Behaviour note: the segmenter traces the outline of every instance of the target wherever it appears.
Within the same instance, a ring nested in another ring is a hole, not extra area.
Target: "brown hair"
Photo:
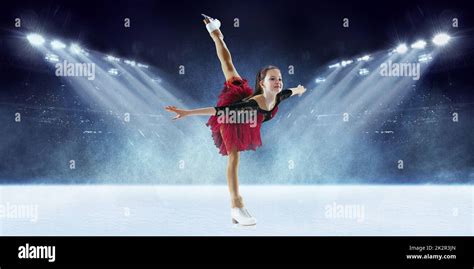
[[[248,100],[253,97],[255,96],[263,93],[263,89],[260,85],[260,81],[264,79],[265,78],[268,71],[271,70],[275,69],[279,70],[279,68],[275,66],[271,65],[269,65],[265,67],[261,69],[260,69],[256,76],[256,80],[255,84],[254,93],[250,96],[244,99],[244,100]]]

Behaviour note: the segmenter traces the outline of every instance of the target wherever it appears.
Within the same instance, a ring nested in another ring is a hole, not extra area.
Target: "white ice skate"
[[[250,213],[244,208],[232,208],[231,211],[232,222],[235,224],[246,226],[256,225],[256,219],[250,215]]]
[[[209,20],[209,23],[206,24],[206,29],[207,29],[209,33],[211,33],[216,30],[220,28],[221,24],[221,22],[217,19],[212,18],[204,14],[201,14],[203,17]]]

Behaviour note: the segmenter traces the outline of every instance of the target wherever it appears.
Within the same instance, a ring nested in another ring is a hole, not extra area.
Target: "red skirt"
[[[211,116],[206,125],[210,126],[214,142],[217,148],[219,148],[219,153],[225,156],[234,148],[240,151],[251,150],[255,150],[262,145],[260,133],[260,128],[263,121],[263,115],[257,112],[257,124],[252,126],[248,123],[219,123],[216,116]],[[249,87],[247,79],[234,79],[225,82],[224,87],[218,98],[217,106],[224,106],[241,101],[243,99],[252,95],[253,93],[253,89]]]

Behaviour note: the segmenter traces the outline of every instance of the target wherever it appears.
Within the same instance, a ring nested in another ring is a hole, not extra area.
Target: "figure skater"
[[[215,44],[218,57],[226,80],[223,89],[218,97],[217,106],[201,108],[190,110],[181,109],[169,105],[165,109],[176,114],[173,120],[181,119],[187,116],[202,115],[209,115],[210,117],[206,125],[210,127],[215,145],[219,148],[220,154],[228,157],[227,174],[228,186],[231,198],[231,216],[233,224],[246,225],[256,225],[256,220],[244,206],[243,200],[239,192],[238,177],[239,151],[255,150],[262,145],[260,129],[262,123],[273,118],[277,112],[279,103],[289,97],[295,95],[301,96],[306,90],[302,85],[283,90],[282,76],[279,68],[272,66],[263,67],[256,75],[255,92],[250,88],[246,79],[241,78],[233,64],[231,55],[224,41],[224,37],[220,29],[221,22],[203,14],[206,27]],[[246,114],[245,122],[238,122],[239,116]]]

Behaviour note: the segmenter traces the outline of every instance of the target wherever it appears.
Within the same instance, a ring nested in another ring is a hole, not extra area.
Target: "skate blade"
[[[238,227],[242,228],[253,229],[255,228],[257,224],[256,223],[254,224],[244,225],[246,224],[241,224],[237,221],[234,219],[232,219],[232,223],[234,227]]]
[[[204,14],[203,14],[201,14],[203,17],[209,20],[213,19],[209,16]]]

